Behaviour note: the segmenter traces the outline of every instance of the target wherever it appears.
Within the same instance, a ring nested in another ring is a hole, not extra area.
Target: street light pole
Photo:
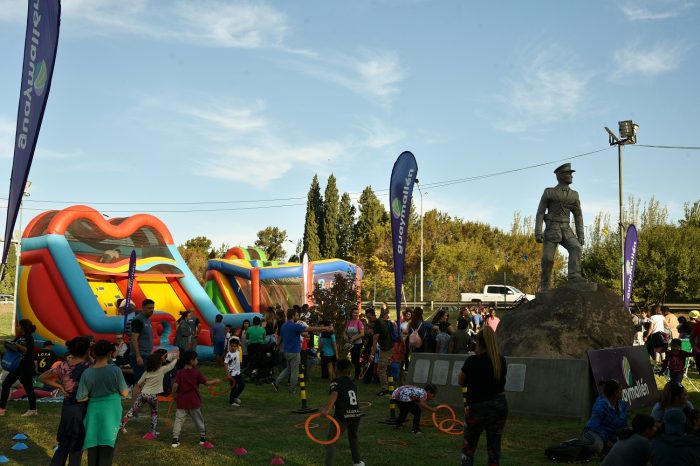
[[[625,235],[623,217],[622,161],[622,146],[628,144],[636,144],[636,135],[639,125],[635,124],[632,120],[618,121],[620,136],[615,135],[608,127],[604,127],[609,136],[609,145],[617,145],[618,149],[618,177],[619,199],[619,222],[618,226],[620,237],[620,268],[621,290],[624,295],[624,280],[625,266],[624,261]]]
[[[420,230],[420,291],[420,300],[423,304],[424,296],[424,244],[423,221],[423,196],[422,191],[420,187],[418,179],[416,179],[415,183],[418,188],[420,196],[420,215],[421,219]]]

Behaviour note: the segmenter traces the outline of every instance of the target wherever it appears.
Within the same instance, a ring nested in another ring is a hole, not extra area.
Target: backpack
[[[423,323],[422,322],[418,329],[414,330],[408,337],[409,348],[414,349],[421,348],[423,344],[423,341],[419,333],[420,330],[423,325]]]
[[[577,440],[551,445],[545,449],[545,456],[549,459],[557,463],[582,463],[591,461],[592,457],[590,449],[586,446],[581,444]]]
[[[5,351],[2,356],[1,364],[1,368],[9,372],[13,372],[17,371],[20,365],[22,358],[22,354],[18,351],[11,350],[6,347]]]

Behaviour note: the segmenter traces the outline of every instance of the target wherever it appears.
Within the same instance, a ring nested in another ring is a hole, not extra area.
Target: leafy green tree
[[[375,194],[371,187],[367,186],[363,191],[358,201],[359,213],[358,221],[355,226],[355,243],[354,245],[355,255],[360,262],[362,258],[368,258],[379,245],[378,240],[380,235],[377,234],[376,229],[384,224],[388,224],[388,217],[385,209]]]
[[[321,196],[320,185],[318,181],[318,176],[314,175],[307,197],[307,203],[303,243],[303,250],[308,253],[310,260],[317,260],[321,258],[322,231],[321,227],[323,218],[323,200]]]
[[[17,265],[16,252],[16,244],[12,243],[9,249],[6,265],[2,279],[0,282],[0,294],[9,294],[14,295],[15,279]]]
[[[222,244],[217,248],[212,247],[208,257],[211,259],[219,259],[224,258],[226,254],[231,247],[228,243],[222,242]]]
[[[212,248],[212,243],[210,239],[204,236],[200,236],[187,240],[184,245],[178,246],[178,250],[192,272],[199,282],[203,285],[206,279],[206,267]]]
[[[351,261],[353,250],[355,219],[356,208],[352,204],[350,196],[346,191],[341,198],[338,212],[337,227],[337,243],[338,247],[337,256],[342,259]]]
[[[264,229],[257,232],[257,239],[255,242],[255,246],[262,248],[265,252],[269,260],[274,261],[283,260],[287,254],[283,246],[287,239],[287,232],[277,227],[269,226]]]
[[[338,250],[338,228],[339,206],[339,198],[335,175],[331,174],[328,179],[324,195],[323,214],[323,220],[321,240],[321,253],[324,258],[333,258],[337,256]]]
[[[305,227],[303,251],[307,253],[309,257],[309,260],[317,260],[321,259],[320,244],[320,240],[318,236],[318,225],[317,227],[315,216],[312,211],[307,211],[307,215]]]
[[[198,250],[208,255],[212,248],[212,240],[204,236],[198,236],[185,241],[184,247],[191,250]]]
[[[700,228],[700,201],[695,201],[692,205],[689,203],[684,203],[684,218],[680,220],[679,224],[683,227],[689,227]]]
[[[356,278],[353,273],[336,273],[332,287],[322,287],[317,285],[313,291],[313,297],[316,308],[320,313],[323,320],[332,321],[337,341],[338,348],[342,348],[345,342],[344,331],[354,309],[357,309],[360,303],[360,298],[358,286]]]

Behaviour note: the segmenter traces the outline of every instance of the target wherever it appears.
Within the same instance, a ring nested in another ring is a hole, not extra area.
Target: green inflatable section
[[[213,280],[205,282],[205,291],[213,303],[222,314],[227,314],[229,313],[222,296],[218,286]]]

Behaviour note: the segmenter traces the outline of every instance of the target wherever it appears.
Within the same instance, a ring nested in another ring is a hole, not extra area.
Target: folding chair
[[[696,392],[699,391],[697,387],[692,381],[688,375],[688,372],[690,364],[690,358],[686,358],[684,368],[684,381],[687,380],[689,384],[693,387]],[[693,352],[692,344],[689,338],[681,339],[681,351]]]
[[[157,398],[159,404],[165,402],[169,403],[167,413],[168,416],[170,416],[170,413],[175,401],[173,396],[171,395],[166,396],[158,395]]]

